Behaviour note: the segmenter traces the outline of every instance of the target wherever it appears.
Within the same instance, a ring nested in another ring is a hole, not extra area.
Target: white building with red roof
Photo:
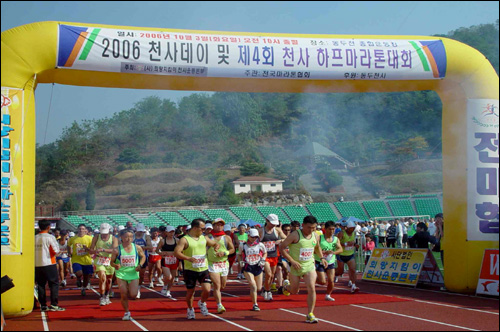
[[[258,192],[266,192],[277,193],[283,191],[283,186],[284,180],[281,180],[264,177],[254,176],[246,176],[248,177],[243,177],[233,182],[234,186],[235,194],[243,193]]]

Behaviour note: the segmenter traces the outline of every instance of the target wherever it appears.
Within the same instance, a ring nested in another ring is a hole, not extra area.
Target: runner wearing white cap
[[[150,276],[150,282],[149,287],[154,289],[154,277],[156,272],[158,280],[159,286],[164,286],[163,278],[162,274],[161,257],[157,252],[157,248],[158,248],[161,241],[161,237],[159,235],[159,230],[157,227],[153,227],[150,231],[151,242],[153,249],[150,251],[148,251],[148,268]]]
[[[355,250],[360,246],[356,242],[356,235],[355,231],[356,225],[353,221],[348,221],[345,226],[344,230],[341,231],[337,236],[339,241],[343,248],[343,252],[338,256],[338,265],[336,273],[338,275],[342,275],[344,268],[344,264],[348,265],[350,283],[351,285],[351,293],[359,292],[359,287],[356,286],[356,273]]]
[[[162,237],[156,251],[162,257],[161,262],[162,269],[163,273],[163,279],[164,285],[161,294],[168,298],[172,297],[170,291],[172,287],[174,280],[177,276],[177,273],[179,265],[179,260],[175,257],[174,252],[176,246],[178,242],[175,237],[175,228],[172,226],[160,226],[160,231]]]
[[[94,262],[99,280],[99,290],[101,295],[100,300],[100,305],[102,306],[110,304],[109,293],[111,289],[113,276],[115,271],[111,264],[111,257],[114,249],[118,248],[118,240],[111,233],[111,225],[104,223],[100,225],[99,233],[94,236],[92,242],[90,249],[90,253],[96,255]]]
[[[269,214],[266,218],[266,223],[264,228],[258,228],[260,242],[261,241],[265,246],[267,251],[266,263],[264,269],[265,275],[263,295],[265,300],[269,301],[273,300],[271,290],[271,285],[275,274],[279,259],[278,247],[282,240],[286,239],[286,236],[281,229],[276,227],[280,224],[278,216],[275,214]]]
[[[234,233],[234,244],[239,263],[240,261],[241,263],[240,259],[241,255],[238,253],[240,253],[239,246],[247,242],[248,240],[247,228],[245,224],[240,224],[238,227],[238,233]],[[239,264],[237,266],[238,272],[237,279],[243,279],[244,277],[241,269],[243,265]]]
[[[211,240],[219,244],[219,248],[216,253],[213,247],[207,249],[208,268],[213,286],[213,294],[218,307],[217,312],[220,314],[224,313],[226,310],[222,304],[221,291],[226,287],[227,279],[229,272],[229,266],[228,257],[235,252],[234,246],[231,238],[225,233],[225,222],[222,218],[218,218],[213,221],[213,229],[210,235],[206,235],[207,240]]]
[[[255,229],[250,229],[248,236],[248,240],[244,243],[240,243],[239,250],[239,259],[244,275],[250,286],[250,296],[253,304],[252,311],[260,311],[257,300],[257,292],[262,288],[263,274],[263,269],[267,256],[267,251],[264,245],[259,240],[259,232]]]

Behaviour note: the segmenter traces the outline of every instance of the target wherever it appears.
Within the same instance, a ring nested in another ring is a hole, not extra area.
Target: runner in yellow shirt
[[[77,277],[77,286],[81,287],[81,296],[86,296],[85,290],[88,285],[93,272],[93,262],[90,253],[90,249],[92,242],[92,236],[87,235],[88,231],[87,227],[83,224],[78,225],[78,234],[69,240],[68,245],[69,254],[71,257],[73,270]],[[83,275],[83,285],[81,280]]]

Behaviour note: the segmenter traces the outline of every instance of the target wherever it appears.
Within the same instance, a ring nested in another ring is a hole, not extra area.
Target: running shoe
[[[41,306],[40,310],[42,311],[40,312],[44,312],[48,311],[48,306]]]
[[[62,308],[56,305],[52,305],[48,307],[48,310],[56,312],[57,311],[62,312],[60,311],[64,311],[67,309],[63,308]]]
[[[355,293],[359,291],[359,287],[358,287],[354,284],[352,284],[351,291],[351,293]]]
[[[187,319],[190,320],[194,320],[195,318],[195,312],[194,308],[189,309],[188,307],[187,312]]]
[[[268,294],[267,299],[269,301],[273,301],[272,291],[271,293],[270,291],[266,293]]]
[[[89,290],[92,290],[92,284],[91,286],[90,281],[87,286],[88,291]]]
[[[258,305],[256,304],[254,304],[252,310],[250,311],[258,311],[256,312],[260,311],[260,309]]]
[[[103,295],[100,299],[99,305],[101,306],[105,306],[106,304],[106,299]]]
[[[63,280],[61,283],[62,287],[66,287],[67,283],[66,280]]]
[[[70,274],[70,278],[72,279],[76,278],[76,275],[74,274]]]
[[[136,299],[140,299],[141,297],[141,293],[139,289],[137,293]]]
[[[316,318],[313,313],[309,313],[307,316],[306,321],[306,323],[314,324],[320,322]]]
[[[152,280],[149,285],[149,288],[154,288],[154,283]]]
[[[337,283],[339,279],[339,278],[337,275],[334,280],[335,283]]]
[[[270,288],[271,292],[275,292],[277,291],[277,287],[276,283],[272,283],[271,286],[271,290]]]
[[[170,298],[172,298],[171,292],[167,290],[165,296],[165,297]]]
[[[166,296],[168,290],[164,288],[163,288],[160,293],[162,296]]]
[[[284,280],[283,287],[283,295],[288,296],[290,296],[291,293],[289,292],[288,288],[290,285],[290,284],[289,280]]]
[[[125,313],[122,319],[124,321],[130,321],[131,319],[131,313],[129,312],[125,312]]]
[[[226,313],[226,311],[225,307],[221,304],[219,305],[218,306],[217,313],[219,314],[223,314],[225,311]]]
[[[164,283],[163,279],[159,279],[158,284],[158,286],[164,286]]]
[[[200,299],[198,302],[198,305],[203,316],[208,316],[209,314],[209,313],[206,303],[202,303]]]
[[[77,282],[76,283],[78,288],[82,287],[82,283],[81,279],[77,279]]]
[[[348,287],[352,287],[352,285],[353,285],[351,280],[349,280],[348,285]]]
[[[81,296],[86,296],[86,292],[85,289],[82,288],[81,291]]]
[[[106,298],[106,305],[112,304],[112,302],[110,300],[109,296],[110,295],[106,296],[105,300]]]
[[[331,301],[332,302],[336,300],[329,295],[326,295],[325,298],[326,301]]]

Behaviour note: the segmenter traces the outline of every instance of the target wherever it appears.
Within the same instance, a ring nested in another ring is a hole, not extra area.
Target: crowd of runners
[[[207,305],[211,290],[217,306],[217,314],[223,314],[226,310],[223,304],[222,294],[234,265],[239,280],[245,279],[248,283],[251,302],[249,310],[260,311],[258,300],[273,301],[273,296],[292,296],[299,293],[301,280],[306,285],[308,313],[306,323],[319,323],[314,314],[317,285],[327,285],[325,300],[336,301],[332,295],[336,279],[347,269],[351,294],[360,290],[356,283],[356,249],[364,250],[368,258],[375,247],[386,245],[380,241],[381,234],[379,226],[360,225],[351,221],[336,223],[332,221],[320,224],[314,216],[306,216],[301,223],[294,221],[290,224],[282,224],[276,214],[266,216],[265,225],[250,227],[244,223],[233,228],[221,218],[210,221],[195,219],[188,225],[176,228],[169,226],[147,229],[141,222],[135,225],[131,222],[116,228],[104,222],[92,237],[86,225],[80,224],[76,234],[65,230],[54,233],[59,248],[52,248],[49,254],[56,256],[59,286],[65,289],[67,277],[75,278],[82,296],[86,296],[86,291],[91,288],[90,281],[94,275],[99,281],[99,306],[109,305],[113,296],[112,286],[117,284],[124,312],[123,320],[130,320],[129,299],[140,299],[140,289],[145,283],[149,288],[162,287],[161,296],[172,298],[171,291],[173,284],[186,286],[187,320],[195,319],[194,297],[197,284],[201,287],[201,297],[196,304],[203,316],[210,315]],[[45,303],[41,303],[42,310],[52,310]],[[65,310],[56,304],[54,311]],[[378,232],[377,244],[372,240]]]

